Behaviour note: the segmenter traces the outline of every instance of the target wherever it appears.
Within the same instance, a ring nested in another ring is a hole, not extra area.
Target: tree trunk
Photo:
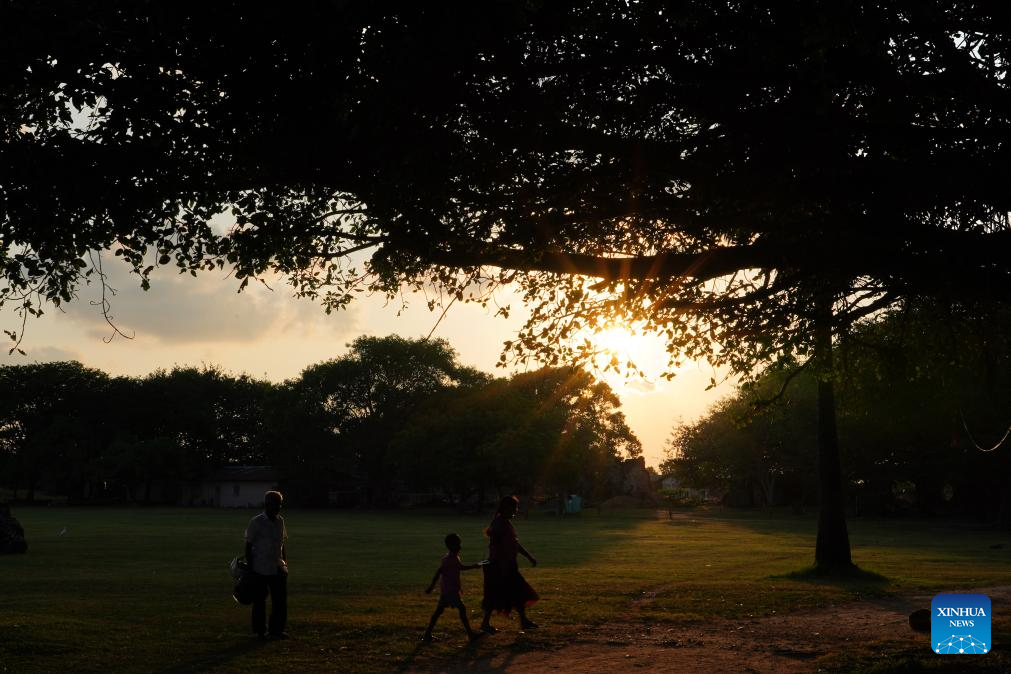
[[[817,422],[818,466],[820,502],[816,548],[816,566],[827,569],[852,567],[850,546],[845,518],[840,455],[836,422],[834,391],[832,380],[832,302],[829,294],[819,300],[818,316],[815,328],[815,353],[819,374],[817,392],[818,418]]]

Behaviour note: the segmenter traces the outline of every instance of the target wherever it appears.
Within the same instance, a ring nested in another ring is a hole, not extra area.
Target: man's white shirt
[[[281,558],[282,547],[286,540],[287,535],[283,517],[279,514],[273,522],[264,511],[250,520],[245,533],[245,540],[252,545],[252,559],[247,560],[255,573],[263,575],[274,575],[278,573],[279,567],[286,567],[286,562]]]

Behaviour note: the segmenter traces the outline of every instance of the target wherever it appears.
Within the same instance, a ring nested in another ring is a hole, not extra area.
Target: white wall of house
[[[223,481],[219,482],[203,482],[202,500],[207,503],[219,507],[256,508],[263,506],[263,497],[265,492],[276,488],[276,482],[258,482],[246,481],[236,482]]]

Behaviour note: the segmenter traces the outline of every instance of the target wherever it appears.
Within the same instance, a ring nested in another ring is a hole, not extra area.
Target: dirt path
[[[929,648],[926,635],[914,632],[908,626],[908,614],[918,608],[929,608],[931,596],[912,596],[855,602],[787,615],[735,621],[726,620],[682,626],[645,626],[638,622],[615,622],[602,627],[554,650],[528,650],[507,649],[469,659],[415,666],[407,672],[470,672],[531,674],[537,672],[576,672],[588,674],[616,674],[629,671],[660,672],[806,672],[818,670],[817,659],[853,648],[865,656],[876,647],[884,652],[896,652],[897,648]],[[995,604],[1011,601],[1011,585],[977,590],[990,596]],[[512,637],[508,632],[493,638]]]

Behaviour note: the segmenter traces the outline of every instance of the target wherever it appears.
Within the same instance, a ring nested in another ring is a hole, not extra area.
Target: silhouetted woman
[[[538,600],[538,594],[525,580],[518,570],[518,554],[525,556],[534,567],[537,563],[536,559],[519,543],[515,529],[510,521],[517,511],[518,502],[515,497],[509,496],[502,499],[491,523],[486,531],[489,541],[488,564],[484,566],[484,598],[482,604],[484,616],[480,629],[491,634],[497,631],[489,622],[493,610],[508,614],[514,609],[518,611],[522,629],[532,629],[538,626],[526,617],[526,608]]]

